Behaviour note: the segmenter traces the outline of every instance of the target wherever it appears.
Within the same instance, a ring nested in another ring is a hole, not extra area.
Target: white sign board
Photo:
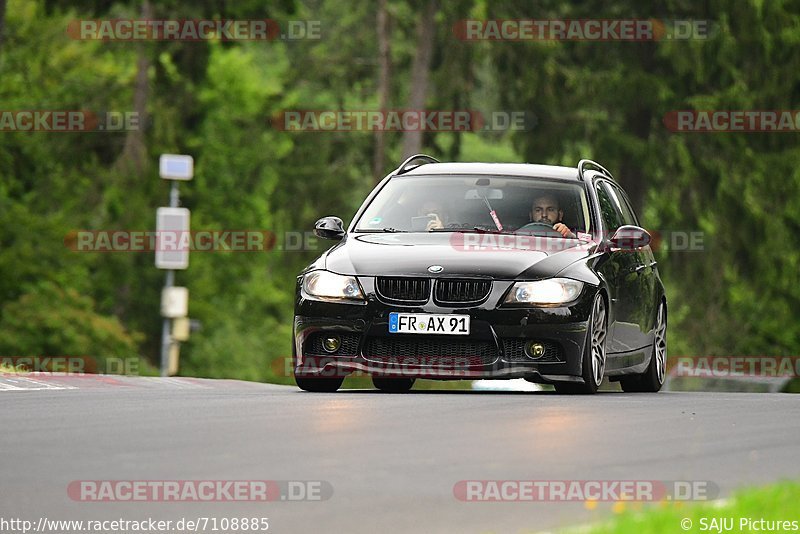
[[[182,270],[188,268],[191,237],[189,233],[190,229],[190,210],[186,208],[159,207],[157,212],[155,251],[155,266],[161,269]]]
[[[160,177],[164,179],[177,180],[191,180],[193,176],[193,160],[192,156],[186,155],[162,154],[159,160],[159,169]]]
[[[161,316],[167,318],[179,318],[188,316],[188,288],[184,287],[177,287],[173,286],[162,289],[161,308]]]

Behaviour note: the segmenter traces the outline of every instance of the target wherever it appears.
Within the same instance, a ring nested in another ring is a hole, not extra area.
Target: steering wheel
[[[549,235],[555,237],[563,237],[561,233],[556,230],[548,223],[535,222],[531,222],[519,228],[517,232],[523,231],[525,232],[529,232],[536,235],[540,235],[544,234],[545,236]]]

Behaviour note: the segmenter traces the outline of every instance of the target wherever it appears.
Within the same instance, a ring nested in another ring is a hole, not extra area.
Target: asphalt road
[[[53,377],[38,375],[22,379],[0,378],[0,518],[85,520],[268,517],[270,533],[449,532],[535,532],[586,523],[613,515],[611,502],[592,507],[583,502],[465,502],[454,497],[454,486],[461,480],[710,480],[725,496],[738,486],[800,476],[800,403],[795,395],[777,394],[663,392],[658,394],[601,393],[590,397],[561,396],[548,392],[441,391],[386,394],[370,391],[343,391],[333,394],[311,394],[289,387],[220,380],[96,377]],[[90,480],[228,480],[321,481],[333,492],[322,501],[220,502],[84,502],[70,498],[70,482]]]

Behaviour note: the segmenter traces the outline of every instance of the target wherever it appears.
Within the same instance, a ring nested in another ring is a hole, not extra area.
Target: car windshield
[[[394,177],[378,194],[363,213],[355,228],[355,232],[383,232],[482,231],[512,233],[529,233],[535,235],[552,235],[554,224],[561,222],[571,230],[574,236],[591,231],[588,205],[584,187],[579,183],[568,183],[546,179],[502,176],[419,176]]]

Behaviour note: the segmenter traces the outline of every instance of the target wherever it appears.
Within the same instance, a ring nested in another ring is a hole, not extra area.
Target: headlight
[[[554,305],[570,302],[576,299],[581,292],[584,284],[579,281],[563,278],[554,278],[539,281],[527,282],[517,282],[512,287],[504,302],[506,304]]]
[[[325,299],[331,299],[364,300],[363,294],[355,277],[340,275],[326,271],[314,271],[305,275],[303,282],[303,289],[309,296]]]

